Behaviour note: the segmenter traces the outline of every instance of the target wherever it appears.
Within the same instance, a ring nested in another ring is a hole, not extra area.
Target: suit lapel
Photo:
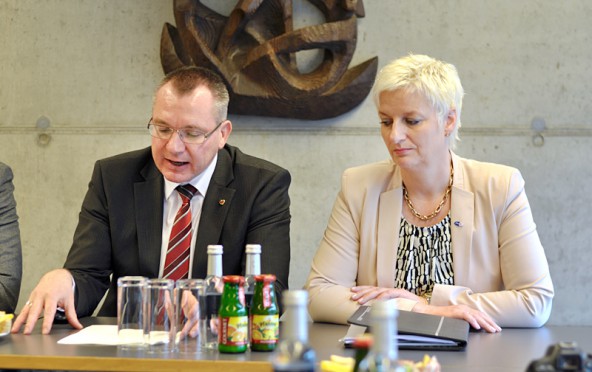
[[[394,285],[395,269],[395,259],[397,252],[402,206],[401,202],[402,198],[402,189],[400,186],[396,188],[385,192],[381,194],[379,202],[377,239],[377,283],[379,287],[385,287],[389,288]]]
[[[144,168],[141,173],[145,180],[134,184],[134,201],[136,212],[135,216],[137,229],[139,253],[140,271],[148,273],[152,277],[158,277],[161,252],[162,238],[163,208],[164,182],[162,176],[151,160]]]
[[[377,242],[377,286],[390,288],[394,285],[395,271],[395,261],[399,238],[399,229],[402,211],[402,181],[399,167],[395,167],[395,170],[389,185],[387,186],[386,191],[382,193],[379,200],[378,219]]]
[[[201,277],[205,275],[207,268],[207,245],[214,244],[218,244],[221,240],[222,228],[232,204],[234,195],[236,190],[227,186],[231,183],[234,178],[231,156],[226,147],[219,151],[217,163],[205,197],[203,202],[201,215],[197,235],[193,261],[192,277]]]
[[[454,278],[455,282],[460,283],[466,282],[470,276],[471,264],[472,235],[474,227],[473,223],[474,219],[474,206],[475,202],[473,193],[464,189],[464,170],[461,163],[456,155],[452,154],[454,170],[454,175],[453,186],[451,194],[451,236],[453,259]]]

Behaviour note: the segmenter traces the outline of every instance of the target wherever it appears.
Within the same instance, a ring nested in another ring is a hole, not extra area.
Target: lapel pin
[[[459,221],[455,221],[454,224],[454,225],[458,227],[462,227],[463,225],[463,223]]]
[[[223,206],[225,204],[226,200],[224,199],[220,199],[219,201],[219,205]]]

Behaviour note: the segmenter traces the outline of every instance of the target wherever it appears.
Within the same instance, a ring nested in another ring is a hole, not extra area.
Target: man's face
[[[192,144],[184,143],[175,131],[169,140],[152,137],[151,149],[153,158],[157,167],[167,180],[177,183],[186,183],[205,170],[216,154],[225,144],[232,129],[231,122],[227,120],[201,144]],[[209,133],[218,125],[214,103],[214,99],[209,89],[204,86],[199,86],[193,91],[184,95],[179,95],[170,82],[160,88],[156,94],[152,115],[152,123],[167,126],[173,129],[181,129],[190,128],[204,133]]]

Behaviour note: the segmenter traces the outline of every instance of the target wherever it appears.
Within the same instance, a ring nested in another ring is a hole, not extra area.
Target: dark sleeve
[[[72,273],[75,281],[75,292],[76,310],[79,317],[91,315],[102,298],[110,283],[109,276],[111,272],[111,249],[109,217],[103,179],[100,162],[97,162],[79,215],[79,221],[74,236],[72,245],[67,257],[64,267]]]
[[[19,225],[16,210],[16,202],[13,195],[14,187],[12,182],[13,176],[11,169],[0,162],[0,310],[10,313],[14,312],[17,305],[21,283],[22,269],[22,256]]]
[[[246,242],[253,242],[262,244],[261,265],[262,273],[276,275],[277,279],[275,288],[278,296],[278,302],[281,308],[281,293],[288,288],[288,283],[290,263],[290,200],[288,191],[291,181],[291,177],[288,171],[281,168],[261,189],[256,198],[251,211],[251,218],[247,231]]]

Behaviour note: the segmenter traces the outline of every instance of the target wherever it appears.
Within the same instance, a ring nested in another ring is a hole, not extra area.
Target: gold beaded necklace
[[[440,212],[448,199],[452,187],[453,181],[454,170],[451,163],[451,167],[449,183],[446,190],[444,195],[441,201],[435,210],[431,214],[427,215],[423,215],[418,212],[414,207],[409,197],[407,189],[404,183],[403,184],[404,198],[408,207],[411,211],[413,215],[422,221],[427,221],[437,216]]]

